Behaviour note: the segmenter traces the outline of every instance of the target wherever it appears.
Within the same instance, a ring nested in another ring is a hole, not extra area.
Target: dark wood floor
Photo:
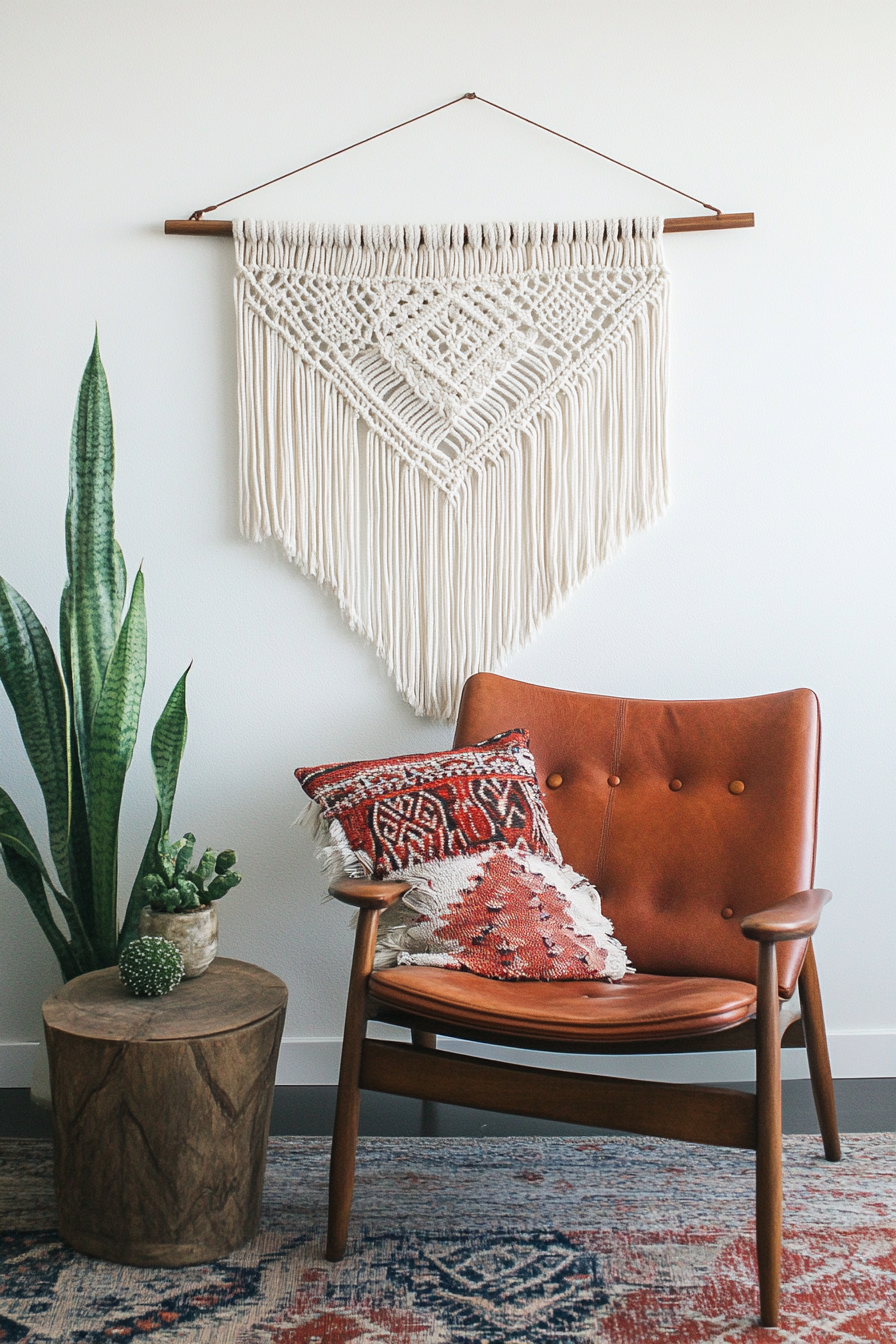
[[[368,1092],[363,1094],[360,1133],[373,1136],[412,1137],[416,1136],[459,1137],[541,1135],[581,1135],[612,1132],[556,1122],[509,1116],[446,1104],[430,1103]],[[842,1133],[896,1131],[896,1078],[836,1080],[835,1085],[840,1129]],[[276,1087],[271,1129],[274,1135],[326,1135],[332,1131],[336,1087]],[[51,1131],[49,1112],[32,1106],[27,1089],[0,1089],[0,1137],[50,1137]],[[784,1081],[783,1086],[784,1133],[818,1133],[809,1081]]]

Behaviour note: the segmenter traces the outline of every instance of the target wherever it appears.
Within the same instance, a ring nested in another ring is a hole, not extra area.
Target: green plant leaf
[[[155,821],[135,879],[119,937],[119,952],[136,936],[140,910],[145,901],[140,891],[141,879],[159,868],[159,844],[169,829],[180,765],[186,743],[188,723],[186,708],[186,682],[189,666],[176,684],[153,730],[151,748],[157,806]]]
[[[215,877],[207,889],[206,895],[213,900],[221,899],[226,893],[241,882],[241,874],[232,870]]]
[[[90,830],[96,919],[95,943],[99,954],[111,965],[117,961],[117,878],[118,826],[125,776],[133,755],[146,672],[147,639],[143,573],[138,571],[134,584],[130,605],[110,659],[90,730],[87,807]]]
[[[72,435],[70,455],[70,483],[66,522],[66,550],[71,588],[69,610],[71,624],[70,653],[74,716],[82,763],[90,759],[90,733],[119,631],[121,607],[122,563],[116,556],[112,494],[114,473],[114,447],[112,417],[105,374],[96,339],[81,382]],[[90,779],[85,780],[89,808]]]
[[[215,873],[222,874],[235,865],[237,861],[237,854],[232,850],[226,850],[220,852],[217,856],[215,863]]]
[[[113,537],[113,551],[115,584],[113,609],[117,612],[117,620],[119,627],[123,615],[125,602],[127,594],[127,572],[124,557],[119,543]]]
[[[154,896],[158,895],[166,889],[166,884],[164,879],[157,873],[151,873],[144,876],[140,881],[140,890],[142,898],[146,901],[151,902]]]
[[[181,904],[181,896],[176,887],[165,887],[154,895],[151,901],[153,909],[170,913],[179,909]]]
[[[40,874],[32,864],[4,842],[0,836],[0,850],[6,872],[9,878],[25,897],[58,961],[64,980],[69,980],[93,967],[79,964],[70,945],[53,919]]]
[[[72,681],[70,652],[71,642],[71,581],[66,579],[60,603],[60,661],[67,692],[68,734],[71,765],[71,807],[69,845],[70,884],[67,888],[78,908],[85,927],[92,936],[94,927],[92,868],[90,849],[90,838],[85,801],[81,762],[74,715],[74,697]]]
[[[66,979],[94,968],[93,951],[80,926],[73,903],[55,889],[46,869],[36,844],[17,806],[4,790],[0,788],[0,847],[8,876],[25,896],[55,954]],[[46,892],[46,886],[53,892],[69,923],[72,941],[68,941],[54,920]]]
[[[18,853],[36,868],[51,887],[52,881],[48,874],[37,846],[24,819],[16,805],[6,791],[0,788],[0,840]]]
[[[187,740],[188,721],[186,709],[186,680],[190,669],[188,667],[176,684],[153,731],[151,749],[156,795],[162,823],[160,837],[169,830],[180,765]]]
[[[180,909],[186,909],[196,908],[200,904],[198,888],[193,882],[184,877],[177,877],[175,881],[175,886],[180,898]]]
[[[176,877],[182,877],[186,872],[194,851],[196,841],[196,837],[191,833],[186,833],[179,845],[178,851],[175,863],[175,873]]]
[[[13,706],[23,743],[44,796],[52,857],[61,883],[66,888],[71,887],[68,850],[71,815],[71,764],[69,746],[67,693],[47,632],[25,599],[0,577],[0,677]]]
[[[215,867],[217,856],[214,850],[209,847],[204,851],[203,855],[192,874],[188,874],[197,884],[200,890],[204,890],[204,884],[216,871]]]

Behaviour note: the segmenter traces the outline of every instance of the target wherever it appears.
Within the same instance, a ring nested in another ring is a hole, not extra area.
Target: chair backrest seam
[[[605,857],[608,842],[615,792],[615,788],[610,789],[603,822],[596,871],[595,885],[600,889],[603,873]],[[611,775],[618,776],[620,771],[622,748],[626,715],[627,700],[623,698],[619,700],[615,724]]]

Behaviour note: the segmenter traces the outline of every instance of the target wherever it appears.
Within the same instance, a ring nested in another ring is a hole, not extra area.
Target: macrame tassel
[[[372,642],[402,694],[418,713],[450,720],[469,674],[498,668],[628,536],[658,519],[666,504],[665,418],[667,286],[659,250],[659,221],[598,221],[555,228],[531,225],[399,230],[243,223],[234,225],[240,264],[236,288],[239,330],[242,528],[253,541],[273,535],[302,570],[332,590],[352,627]]]

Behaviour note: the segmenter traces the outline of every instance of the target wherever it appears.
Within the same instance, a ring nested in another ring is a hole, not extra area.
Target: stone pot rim
[[[152,914],[157,915],[175,915],[194,916],[206,910],[212,910],[214,907],[214,902],[210,901],[208,902],[202,902],[196,907],[191,907],[187,909],[178,909],[169,911],[165,910],[157,910],[149,903],[145,904],[140,911],[148,911]]]

